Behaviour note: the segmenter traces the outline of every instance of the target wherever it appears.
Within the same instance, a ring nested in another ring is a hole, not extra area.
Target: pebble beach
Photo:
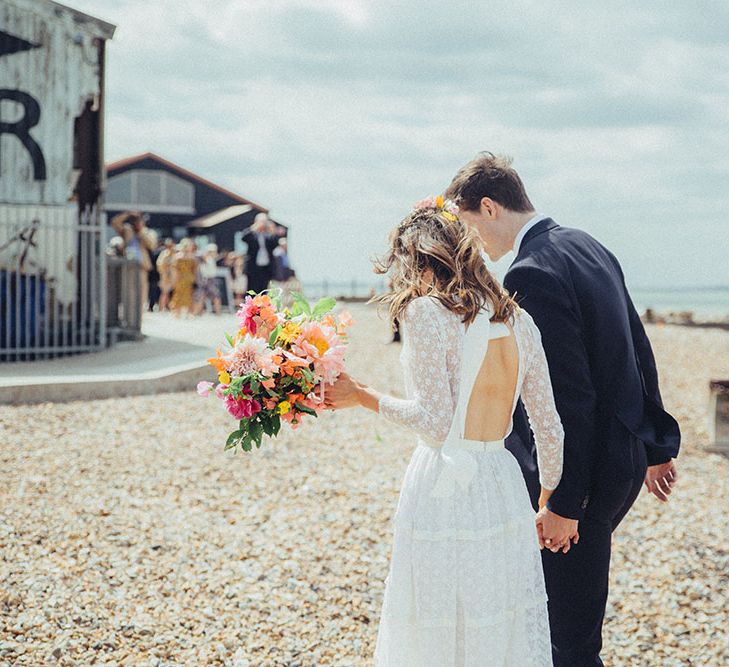
[[[249,667],[335,665],[339,667],[371,665],[391,539],[391,523],[403,474],[414,445],[414,436],[360,409],[326,414],[248,454],[223,453],[223,445],[231,424],[216,400],[199,398],[192,387],[185,393],[0,408],[0,667],[115,665],[142,667],[216,666]],[[615,535],[611,591],[604,633],[604,660],[611,667],[729,666],[729,458],[703,451],[709,440],[709,379],[729,379],[729,331],[652,325],[647,328],[657,356],[665,404],[681,423],[684,442],[678,463],[680,480],[668,505],[644,492]],[[388,344],[388,327],[371,306],[355,305],[348,364],[352,374],[386,392],[402,395],[398,345]]]

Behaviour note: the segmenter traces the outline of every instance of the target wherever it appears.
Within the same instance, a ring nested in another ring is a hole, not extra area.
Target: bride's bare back
[[[493,441],[505,438],[510,428],[519,374],[519,352],[512,327],[506,324],[509,334],[489,340],[486,354],[473,386],[467,409],[463,438],[480,441]]]

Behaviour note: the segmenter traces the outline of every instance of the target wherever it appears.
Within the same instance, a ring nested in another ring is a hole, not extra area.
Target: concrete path
[[[215,372],[205,361],[224,340],[223,331],[233,332],[236,327],[235,315],[229,313],[218,316],[208,315],[192,319],[178,319],[167,313],[147,313],[144,317],[142,330],[146,337],[140,342],[124,342],[104,351],[49,360],[6,363],[0,364],[0,404],[56,402],[191,390],[200,379],[212,380]]]

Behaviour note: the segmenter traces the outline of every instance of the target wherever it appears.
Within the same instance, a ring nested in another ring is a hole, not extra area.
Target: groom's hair
[[[454,201],[460,208],[470,211],[479,209],[482,198],[487,197],[513,212],[524,212],[534,210],[523,183],[517,172],[511,165],[511,158],[486,152],[482,152],[459,170],[445,193],[446,197]]]

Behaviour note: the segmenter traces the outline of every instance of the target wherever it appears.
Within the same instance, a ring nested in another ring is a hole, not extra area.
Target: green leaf
[[[274,347],[277,339],[282,329],[282,325],[278,325],[271,333],[269,337],[269,341],[268,342],[270,347]]]
[[[300,307],[302,312],[307,314],[307,315],[311,316],[312,312],[311,307],[308,301],[301,293],[297,292],[292,292],[292,296],[295,302],[295,307],[298,306]]]
[[[254,421],[256,422],[251,422],[250,429],[250,435],[251,439],[255,441],[259,448],[262,439],[263,433],[263,429],[262,424],[258,421]]]
[[[269,437],[273,435],[273,427],[271,418],[269,417],[261,422],[264,433]]]
[[[258,393],[259,389],[259,381],[255,378],[251,378],[250,382],[250,386],[251,392],[255,393],[254,394]]]
[[[226,333],[224,333],[226,339],[231,348],[232,347],[234,346],[234,341],[233,337]]]
[[[317,418],[317,414],[315,410],[305,405],[300,402],[295,402],[295,408],[299,411],[308,414]]]
[[[282,304],[282,298],[283,290],[280,288],[276,288],[274,289],[270,289],[268,293],[272,303],[277,310],[281,310]]]
[[[236,430],[229,435],[226,442],[225,450],[236,447],[236,441],[240,439],[243,435],[244,431],[240,430]]]
[[[279,415],[276,415],[272,418],[272,422],[271,420],[273,434],[274,436],[278,435],[279,432],[281,427],[281,419]]]
[[[336,300],[331,297],[324,297],[318,301],[313,310],[312,316],[316,318],[321,317],[333,309],[336,305]]]

